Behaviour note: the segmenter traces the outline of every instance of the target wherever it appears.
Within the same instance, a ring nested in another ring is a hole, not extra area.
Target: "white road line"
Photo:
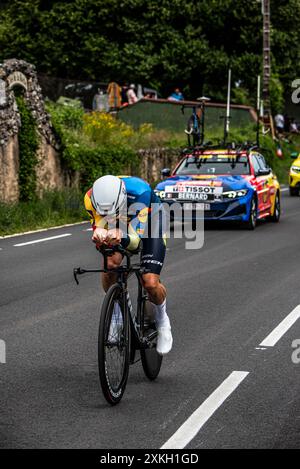
[[[223,382],[200,406],[160,449],[184,449],[196,435],[202,427],[222,404],[232,393],[246,377],[250,372],[238,371],[233,371]]]
[[[259,345],[263,347],[271,347],[275,345],[280,339],[300,317],[300,304],[275,328]]]
[[[51,230],[61,229],[63,228],[70,227],[78,225],[90,223],[89,221],[81,221],[83,222],[78,222],[70,224],[60,225],[47,228],[40,229],[24,232],[17,233],[9,235],[1,236],[0,235],[0,239],[4,239],[32,234],[36,233],[45,232]]]
[[[281,191],[282,192],[288,191],[290,189],[288,188],[282,188]]]
[[[28,245],[42,242],[51,240],[65,237],[70,236],[73,234],[67,233],[65,234],[59,235],[51,237],[44,238],[31,241],[23,243],[16,244],[13,246],[18,247],[19,247]]]

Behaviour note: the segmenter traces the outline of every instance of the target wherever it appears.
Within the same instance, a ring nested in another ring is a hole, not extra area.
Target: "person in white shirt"
[[[135,85],[133,84],[131,84],[127,92],[128,104],[133,104],[137,102],[138,100],[138,99],[135,92]]]
[[[284,116],[282,114],[278,113],[274,118],[276,127],[278,133],[282,133],[284,130],[284,122],[285,124]]]

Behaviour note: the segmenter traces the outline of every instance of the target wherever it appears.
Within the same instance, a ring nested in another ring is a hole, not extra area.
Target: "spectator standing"
[[[94,95],[93,102],[93,106],[92,106],[94,111],[103,112],[107,112],[108,110],[108,98],[107,94],[104,94],[102,90],[98,89],[96,94]]]
[[[117,83],[113,82],[110,82],[107,89],[108,97],[108,101],[109,109],[110,111],[114,111],[118,110],[121,106],[121,88]]]
[[[276,117],[274,118],[275,122],[276,129],[278,133],[278,134],[282,134],[284,131],[285,121],[284,116],[280,113],[274,116]]]
[[[168,100],[173,101],[180,101],[184,100],[184,97],[182,93],[181,93],[179,88],[176,88],[172,94],[168,97]]]
[[[135,92],[135,85],[133,84],[131,84],[127,92],[128,103],[129,105],[132,104],[136,103],[138,100],[137,96]]]
[[[290,127],[289,131],[292,133],[296,133],[299,134],[299,132],[298,128],[297,123],[296,123],[294,118],[292,118],[290,123]]]

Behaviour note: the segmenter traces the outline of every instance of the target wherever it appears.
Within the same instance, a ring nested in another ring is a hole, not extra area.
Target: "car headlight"
[[[165,198],[165,191],[161,190],[154,190],[155,194],[161,199]]]
[[[296,166],[292,166],[291,168],[291,172],[292,171],[296,173],[300,173],[300,167]]]
[[[231,191],[225,192],[222,194],[223,196],[224,197],[232,199],[239,197],[242,197],[246,195],[248,191],[248,190],[243,189],[245,190]]]

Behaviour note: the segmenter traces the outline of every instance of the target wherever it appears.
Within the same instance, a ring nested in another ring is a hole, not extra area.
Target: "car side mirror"
[[[261,176],[268,175],[271,173],[271,168],[268,168],[264,169],[259,169],[257,172],[257,176]]]
[[[292,152],[290,156],[292,159],[297,159],[299,154],[298,152]]]
[[[161,170],[161,174],[163,179],[169,177],[171,174],[171,170],[169,168],[165,168]]]

